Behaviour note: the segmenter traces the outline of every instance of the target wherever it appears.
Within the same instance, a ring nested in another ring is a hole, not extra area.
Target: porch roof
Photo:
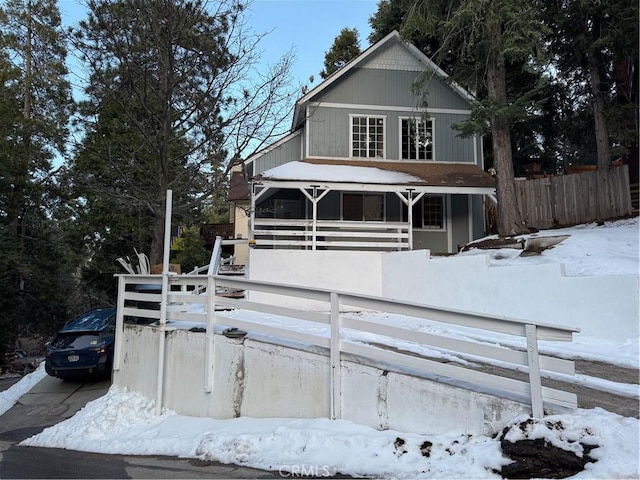
[[[495,194],[495,179],[474,164],[385,161],[307,159],[302,161],[291,162],[266,171],[254,177],[253,181],[267,187],[294,188],[304,188],[317,187],[330,189],[380,191],[404,191],[411,189],[419,192],[477,194]]]

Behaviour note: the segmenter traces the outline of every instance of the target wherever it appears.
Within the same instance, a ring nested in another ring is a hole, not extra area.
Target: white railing
[[[275,219],[255,218],[253,228],[253,234],[257,247],[298,248],[305,249],[359,249],[368,248],[396,250],[409,249],[409,228],[407,222],[371,222],[314,220],[308,219]]]
[[[574,375],[574,362],[538,354],[538,340],[571,341],[574,329],[506,318],[495,318],[487,315],[398,302],[374,297],[218,276],[168,274],[167,307],[160,311],[162,275],[119,275],[117,319],[117,332],[123,332],[125,317],[158,320],[162,326],[167,321],[188,321],[206,324],[206,377],[204,389],[209,392],[213,390],[213,332],[216,324],[287,340],[328,349],[331,363],[331,418],[340,418],[340,358],[347,353],[373,362],[384,363],[385,368],[457,385],[471,390],[488,392],[532,405],[532,414],[539,419],[544,415],[544,408],[556,409],[577,408],[576,394],[542,386],[541,378],[554,378],[555,374]],[[370,321],[341,314],[341,308],[345,306],[380,312],[392,313],[525,338],[522,349],[458,339]],[[528,381],[517,380],[468,368],[462,363],[455,365],[383,347],[387,337],[443,351],[478,364],[486,364],[528,374]],[[192,293],[205,289],[209,293],[225,287],[325,302],[327,311],[306,311],[280,306],[278,302],[260,303],[245,299],[235,299]],[[265,325],[237,315],[232,318],[215,309],[222,307],[299,319],[326,325],[324,333],[315,334],[288,326]],[[381,336],[375,343],[346,341],[344,329]],[[119,370],[121,363],[121,335],[116,335],[114,369]],[[167,318],[160,318],[164,311]]]

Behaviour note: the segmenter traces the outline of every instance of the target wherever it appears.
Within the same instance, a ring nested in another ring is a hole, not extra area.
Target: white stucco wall
[[[637,338],[639,334],[639,316],[640,308],[638,275],[586,276],[565,276],[561,264],[544,264],[513,266],[490,266],[487,256],[481,255],[440,258],[428,258],[428,252],[416,250],[411,252],[393,253],[384,256],[382,271],[383,297],[413,302],[552,324],[582,329],[580,335],[620,341]],[[411,280],[399,282],[403,277]]]
[[[301,418],[330,417],[329,356],[249,339],[231,339],[215,334],[214,390],[210,393],[204,392],[204,358],[205,334],[180,330],[166,332],[163,394],[162,405],[180,414],[225,419],[239,416]],[[529,407],[515,402],[365,365],[342,360],[341,404],[342,418],[380,429],[395,429],[408,432],[439,434],[447,432],[492,435],[517,415],[531,411]],[[118,371],[114,372],[114,384],[156,399],[159,329],[154,327],[126,325],[123,337],[123,361]]]
[[[580,335],[619,341],[638,338],[640,334],[639,275],[583,276],[565,277],[561,264],[541,264],[518,266],[490,266],[488,257],[483,255],[430,258],[428,249],[402,252],[354,252],[263,250],[252,250],[250,254],[250,278],[260,280],[358,293],[398,300],[455,309],[580,328]],[[318,305],[297,299],[293,302],[297,308],[319,309]]]
[[[317,288],[378,296],[382,295],[382,279],[380,274],[382,267],[382,258],[380,252],[332,251],[282,250],[251,249],[249,261],[249,279],[254,280]],[[276,301],[281,304],[285,300],[288,307],[314,310],[327,310],[327,305],[302,299],[285,299],[272,295],[253,292],[249,295],[252,301],[263,302]]]

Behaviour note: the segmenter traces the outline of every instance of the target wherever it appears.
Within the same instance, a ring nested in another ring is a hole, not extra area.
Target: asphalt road
[[[0,418],[0,479],[192,479],[242,479],[283,478],[278,473],[197,460],[155,456],[106,455],[68,450],[18,446],[19,442],[73,415],[88,402],[105,394],[110,386],[110,381],[90,382],[66,382],[50,377],[46,377]],[[0,379],[0,391],[8,388],[20,378],[12,379]]]

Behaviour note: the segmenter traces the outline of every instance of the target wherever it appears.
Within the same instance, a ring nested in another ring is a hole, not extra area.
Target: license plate
[[[79,360],[79,356],[77,355],[69,355],[68,357],[68,361],[71,362],[77,362]]]

